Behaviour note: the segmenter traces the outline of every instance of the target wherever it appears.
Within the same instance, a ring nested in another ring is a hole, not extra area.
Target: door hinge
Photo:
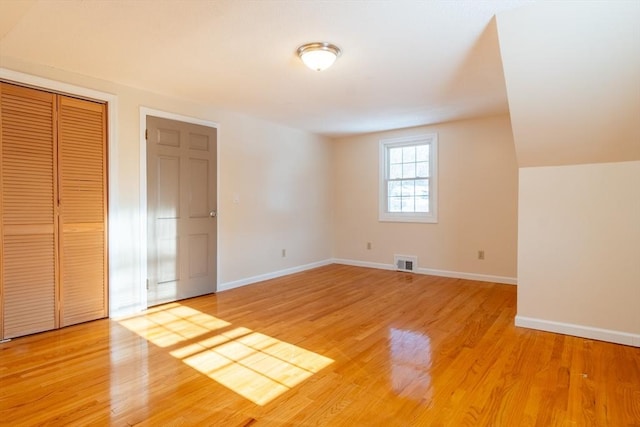
[[[145,140],[148,140],[148,129],[145,129]]]
[[[149,279],[146,279],[146,289],[149,290]]]

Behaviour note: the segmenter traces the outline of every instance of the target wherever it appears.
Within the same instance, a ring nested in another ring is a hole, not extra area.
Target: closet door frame
[[[107,124],[106,141],[107,184],[105,189],[107,197],[105,205],[106,220],[105,252],[106,256],[107,286],[109,290],[107,304],[109,317],[114,317],[114,309],[117,310],[119,297],[117,284],[112,279],[117,276],[117,263],[113,255],[117,253],[117,224],[115,216],[119,211],[117,180],[118,163],[117,159],[118,147],[117,121],[118,113],[118,97],[113,94],[71,84],[60,82],[42,77],[6,69],[0,67],[0,80],[9,83],[69,96],[106,103],[107,113]],[[144,308],[140,304],[140,309]]]

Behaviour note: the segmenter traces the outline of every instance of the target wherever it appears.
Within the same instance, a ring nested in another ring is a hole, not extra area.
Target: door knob
[[[214,218],[218,215],[217,214],[216,210],[212,210],[209,212],[209,216],[212,218]]]

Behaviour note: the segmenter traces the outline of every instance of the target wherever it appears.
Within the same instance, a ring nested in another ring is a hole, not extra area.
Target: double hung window
[[[433,223],[437,222],[437,134],[430,134],[411,137],[380,140],[380,170],[379,221],[414,222],[424,222]]]

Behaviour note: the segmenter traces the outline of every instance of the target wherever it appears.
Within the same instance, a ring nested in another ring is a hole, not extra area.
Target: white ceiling
[[[305,0],[114,0],[106,1],[86,0],[0,0],[0,55],[41,64],[130,86],[240,112],[316,133],[333,136],[400,128],[505,112],[508,108],[494,16],[497,12],[522,6],[532,0],[423,0]],[[311,41],[329,41],[339,46],[344,53],[330,70],[319,73],[306,69],[295,55],[297,46]]]

